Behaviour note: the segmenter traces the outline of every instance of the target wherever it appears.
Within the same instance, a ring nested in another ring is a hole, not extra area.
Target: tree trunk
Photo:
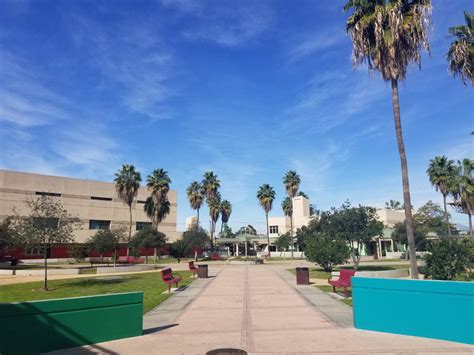
[[[394,120],[399,153],[400,157],[402,173],[403,196],[404,200],[405,219],[410,256],[410,261],[411,277],[414,279],[418,279],[418,272],[416,256],[416,249],[414,237],[414,231],[411,204],[407,161],[403,138],[401,122],[398,89],[398,84],[397,80],[391,79],[392,92],[392,96]]]
[[[451,230],[450,226],[448,213],[447,210],[446,198],[446,194],[443,194],[444,211],[445,215],[446,222],[447,224],[448,236],[451,236]]]
[[[43,252],[44,256],[44,285],[43,287],[45,291],[48,291],[48,287],[47,283],[48,279],[48,272],[47,255],[47,247],[45,247]]]
[[[157,261],[157,249],[155,246],[154,251],[154,259],[156,263]]]
[[[129,230],[128,242],[127,247],[127,256],[131,255],[130,254],[130,245],[132,229],[132,206],[130,203],[129,208],[129,215],[130,219]]]
[[[293,234],[293,215],[291,212],[290,219],[290,238],[291,236],[290,244],[292,248],[291,251],[291,258],[294,258],[294,254],[293,253],[294,249]]]
[[[200,210],[198,207],[197,212],[197,222],[195,228],[196,232],[199,226],[199,210]]]
[[[223,226],[224,222],[222,220],[221,222],[221,227],[220,234],[222,235],[223,230]]]
[[[114,268],[116,267],[117,257],[117,249],[114,249],[114,266],[113,264]]]
[[[145,257],[145,264],[149,263],[148,262],[148,254],[146,250]]]
[[[270,247],[269,230],[268,213],[267,211],[266,213],[266,231],[267,237],[268,253],[268,258],[270,258]]]
[[[472,223],[472,214],[469,213],[468,215],[469,223],[469,233],[472,237],[473,234]]]

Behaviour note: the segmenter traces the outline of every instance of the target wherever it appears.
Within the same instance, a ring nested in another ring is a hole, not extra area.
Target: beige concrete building
[[[388,209],[386,208],[382,208],[376,210],[377,215],[379,220],[383,223],[386,228],[393,228],[396,223],[400,223],[404,222],[405,218],[405,213],[403,209],[399,210]]]
[[[309,200],[302,196],[297,196],[292,199],[293,209],[293,233],[295,234],[297,230],[303,226],[307,226],[311,218],[310,213],[310,207]],[[281,217],[269,217],[269,233],[271,238],[275,238],[290,231],[290,217],[283,216]]]
[[[19,172],[0,170],[0,220],[12,214],[14,206],[21,215],[29,212],[24,202],[29,199],[33,199],[40,195],[47,195],[60,199],[65,208],[72,214],[78,217],[82,223],[82,227],[76,231],[76,242],[84,242],[100,229],[122,224],[129,225],[129,208],[117,196],[114,182],[103,182]],[[159,226],[159,230],[167,235],[169,243],[175,241],[180,235],[177,231],[177,194],[176,190],[169,190],[170,213]],[[149,194],[145,186],[138,191],[137,201],[132,208],[133,223],[132,233],[152,223],[143,211],[144,203]]]

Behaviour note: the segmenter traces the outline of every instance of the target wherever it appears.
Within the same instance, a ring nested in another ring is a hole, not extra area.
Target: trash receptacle
[[[308,285],[309,283],[309,268],[307,267],[297,267],[296,270],[296,279],[297,285]]]
[[[14,257],[12,257],[11,260],[11,266],[17,266],[18,264],[18,259]]]
[[[198,265],[198,278],[208,278],[208,265]]]

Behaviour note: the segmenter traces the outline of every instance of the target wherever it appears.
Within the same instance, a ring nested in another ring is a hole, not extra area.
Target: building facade
[[[79,218],[81,222],[80,228],[75,231],[75,242],[83,243],[100,229],[121,225],[129,226],[130,221],[129,208],[117,196],[114,183],[45,175],[4,170],[0,170],[0,221],[13,213],[14,207],[20,215],[29,213],[25,201],[37,198],[38,196],[45,195],[58,198],[69,213]],[[170,190],[168,195],[170,202],[170,214],[159,224],[159,230],[167,235],[168,242],[174,242],[179,236],[177,229],[177,194],[176,190]],[[132,234],[152,223],[143,210],[145,200],[150,194],[145,187],[141,187],[138,192],[136,202],[132,207]]]
[[[293,234],[295,234],[297,230],[303,226],[307,226],[311,218],[310,213],[310,204],[308,199],[302,196],[297,196],[292,199],[293,209]],[[279,217],[269,217],[269,230],[270,238],[276,238],[281,235],[291,231],[291,224],[290,217],[284,216]]]

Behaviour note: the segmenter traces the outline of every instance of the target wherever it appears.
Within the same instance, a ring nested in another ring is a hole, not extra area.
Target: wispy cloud
[[[293,46],[289,51],[289,57],[290,61],[298,61],[305,58],[336,47],[348,40],[345,36],[343,31],[339,28],[334,28],[330,29],[320,29],[316,31],[302,35],[293,40]]]

